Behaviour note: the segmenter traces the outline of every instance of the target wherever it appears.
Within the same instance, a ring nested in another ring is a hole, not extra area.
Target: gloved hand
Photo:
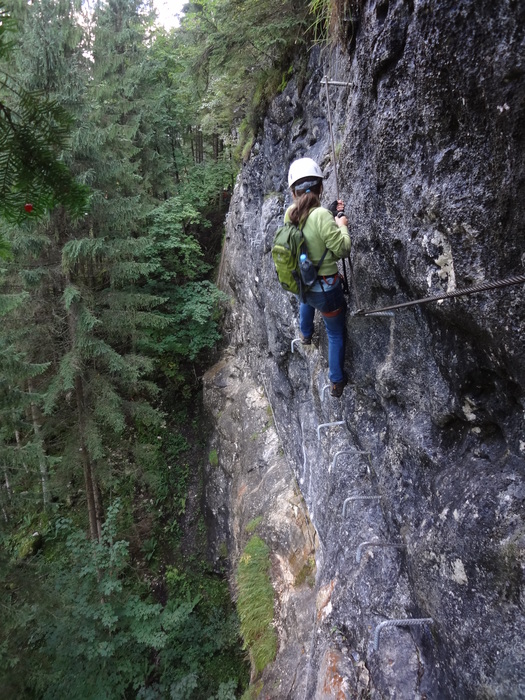
[[[343,211],[344,213],[344,204],[343,200],[334,200],[334,202],[332,202],[328,208],[329,210],[333,215],[335,217],[339,214],[340,216]]]

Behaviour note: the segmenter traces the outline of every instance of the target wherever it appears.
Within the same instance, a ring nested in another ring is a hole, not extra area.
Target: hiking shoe
[[[345,374],[342,381],[336,382],[331,383],[331,396],[338,398],[342,395],[344,388],[348,382],[348,378]]]
[[[304,345],[311,345],[312,343],[312,336],[308,337],[306,337],[301,334],[300,335],[301,339],[301,343]]]

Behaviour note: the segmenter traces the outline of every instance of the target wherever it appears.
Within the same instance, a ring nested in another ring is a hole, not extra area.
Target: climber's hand
[[[344,201],[342,200],[334,200],[330,205],[328,208],[331,213],[335,217],[340,213],[344,211]]]

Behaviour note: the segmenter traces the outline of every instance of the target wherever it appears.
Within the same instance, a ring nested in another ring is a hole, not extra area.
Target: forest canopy
[[[305,55],[308,6],[297,0],[205,0],[187,5],[180,27],[169,32],[157,27],[151,2],[109,0],[89,6],[78,0],[11,1],[0,8],[0,564],[3,622],[0,634],[0,681],[7,697],[67,699],[82,698],[236,698],[245,690],[249,676],[225,577],[205,561],[206,530],[201,510],[189,507],[189,485],[201,490],[207,437],[199,427],[199,378],[220,342],[221,309],[226,300],[213,282],[222,244],[224,217],[240,160],[250,148],[269,100],[284,87],[296,60]]]

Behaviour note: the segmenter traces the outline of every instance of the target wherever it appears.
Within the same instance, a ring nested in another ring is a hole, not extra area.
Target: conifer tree
[[[49,489],[48,485],[50,461],[46,453],[40,430],[39,409],[40,397],[33,392],[33,379],[45,372],[46,366],[27,362],[25,357],[18,352],[5,333],[0,339],[0,463],[2,470],[1,478],[4,486],[0,490],[0,503],[4,522],[8,523],[13,515],[17,515],[29,507],[35,506],[40,498],[43,509],[49,505]],[[0,320],[6,320],[0,312]],[[33,499],[31,503],[26,502],[28,498]]]
[[[15,261],[9,266],[10,285],[21,287],[28,295],[23,318],[14,314],[13,326],[18,325],[18,346],[30,363],[48,361],[49,367],[35,387],[48,417],[44,435],[60,449],[63,467],[58,481],[75,480],[75,465],[82,468],[91,537],[100,537],[103,514],[101,492],[96,473],[107,457],[107,433],[122,433],[127,425],[125,415],[144,413],[150,421],[155,413],[138,400],[130,401],[128,395],[141,396],[149,385],[138,380],[151,363],[136,352],[136,338],[142,326],[160,321],[149,311],[156,301],[145,295],[135,297],[129,287],[148,270],[148,263],[137,261],[147,242],[133,222],[144,216],[145,210],[141,202],[142,179],[137,175],[138,163],[132,162],[139,149],[132,143],[136,126],[131,116],[132,96],[121,92],[123,68],[134,63],[125,57],[113,75],[113,91],[123,96],[116,119],[105,124],[104,95],[87,97],[80,87],[87,82],[87,65],[79,45],[74,58],[71,37],[76,37],[76,4],[44,0],[29,11],[21,44],[28,44],[18,65],[20,74],[58,103],[59,99],[82,115],[81,128],[75,139],[74,166],[94,188],[91,214],[75,224],[64,210],[53,210],[48,223],[10,232]],[[142,47],[141,19],[134,6],[130,21],[138,27],[136,39],[126,46],[128,28],[116,34],[121,43],[119,56]],[[104,141],[97,151],[83,149],[83,136],[95,126],[99,118]],[[30,341],[22,328],[28,317],[40,317],[38,326],[47,328],[41,343],[34,344],[40,330],[32,328]],[[42,442],[38,407],[33,401],[35,439]],[[97,76],[103,85],[107,76]]]
[[[155,38],[150,4],[131,0],[101,0],[80,25],[78,0],[41,0],[22,4],[24,19],[16,61],[10,57],[10,70],[27,92],[41,91],[43,98],[72,114],[71,148],[59,155],[78,181],[90,187],[91,197],[79,220],[58,205],[44,218],[2,227],[11,245],[11,257],[3,263],[0,275],[0,371],[6,374],[0,385],[0,518],[6,526],[0,537],[16,564],[6,561],[0,546],[0,565],[8,570],[10,582],[35,575],[45,580],[34,600],[32,589],[21,587],[13,597],[6,587],[2,603],[10,597],[0,646],[15,653],[13,662],[28,673],[15,681],[12,694],[56,698],[82,697],[88,679],[97,677],[96,691],[120,696],[210,698],[217,689],[205,671],[224,642],[235,644],[235,630],[218,617],[209,601],[199,617],[190,608],[177,610],[182,596],[176,569],[173,599],[162,614],[129,575],[128,544],[115,535],[124,522],[129,525],[135,500],[145,507],[145,470],[156,464],[158,426],[163,417],[155,407],[158,388],[151,380],[154,365],[181,391],[185,370],[218,340],[218,291],[209,279],[221,236],[221,192],[233,177],[227,150],[223,149],[227,110],[213,110],[222,88],[215,79],[207,92],[203,76],[217,77],[216,51],[208,52],[204,72],[194,72],[198,34],[189,41],[176,32]],[[230,48],[237,46],[232,38],[233,19],[222,0],[218,3]],[[125,493],[127,512],[118,512],[114,500]],[[238,67],[225,52],[224,65],[231,67],[235,85]],[[228,675],[221,677],[231,690],[216,697],[234,697]],[[154,475],[169,484],[169,472]],[[41,545],[42,557],[30,556]],[[141,560],[132,552],[134,567]]]
[[[0,216],[12,222],[21,222],[29,216],[42,217],[46,211],[59,203],[68,207],[74,215],[84,210],[87,192],[74,178],[65,164],[60,160],[61,152],[66,144],[72,123],[70,115],[59,102],[30,88],[27,83],[16,78],[9,68],[8,61],[17,44],[15,17],[4,7],[0,7],[0,173]]]
[[[152,265],[144,257],[148,245],[145,223],[150,204],[150,179],[158,183],[160,167],[145,155],[148,125],[145,116],[147,31],[151,23],[149,16],[141,13],[141,4],[132,0],[118,0],[97,6],[95,14],[95,32],[92,45],[93,56],[91,88],[76,145],[75,160],[88,174],[93,193],[90,214],[62,242],[63,297],[67,321],[68,348],[61,358],[47,393],[45,409],[48,413],[60,412],[62,399],[71,392],[76,412],[73,444],[81,459],[91,536],[99,538],[103,519],[102,485],[114,476],[115,462],[109,459],[117,435],[121,437],[141,422],[154,424],[160,418],[145,398],[157,390],[144,376],[151,368],[151,360],[140,353],[140,341],[145,329],[162,326],[163,320],[153,309],[162,299],[136,291],[138,281],[148,275]]]
[[[5,278],[4,293],[14,289],[26,295],[23,314],[14,310],[9,321],[17,353],[31,365],[47,368],[22,389],[37,398],[28,404],[32,431],[22,433],[42,446],[40,452],[55,464],[50,485],[60,497],[78,487],[78,473],[82,473],[91,537],[99,538],[103,521],[103,491],[119,477],[121,464],[134,457],[114,446],[141,424],[155,425],[161,419],[148,401],[158,390],[146,377],[153,367],[152,357],[165,356],[164,369],[180,379],[179,359],[192,360],[218,340],[216,309],[219,293],[203,278],[210,266],[204,262],[196,231],[205,224],[198,207],[222,190],[225,174],[224,163],[202,164],[194,177],[179,133],[191,120],[180,107],[173,107],[175,63],[150,45],[152,15],[136,0],[121,0],[97,5],[91,34],[79,41],[76,4],[44,0],[28,10],[17,69],[31,90],[37,88],[77,116],[69,161],[73,170],[91,189],[90,207],[85,216],[74,222],[64,209],[55,209],[47,222],[12,229],[9,233],[14,255]],[[178,168],[184,168],[185,183],[180,182]],[[163,80],[152,80],[152,75],[163,75]]]
[[[11,107],[19,98],[27,111],[13,113],[12,128],[2,143],[0,159],[7,156],[10,164],[2,166],[3,181],[6,191],[4,219],[20,224],[10,228],[4,222],[3,237],[9,239],[11,252],[0,276],[1,283],[0,312],[3,321],[0,337],[6,371],[4,399],[6,411],[0,438],[0,447],[7,470],[13,471],[10,505],[17,504],[16,494],[23,491],[25,498],[34,498],[34,492],[39,489],[44,507],[50,502],[50,476],[56,460],[46,449],[47,430],[42,415],[43,395],[52,362],[59,352],[61,314],[56,302],[60,260],[54,238],[39,221],[59,201],[57,183],[69,193],[64,201],[72,212],[86,206],[86,188],[77,184],[62,159],[65,140],[73,120],[65,106],[72,99],[58,96],[51,84],[66,86],[76,77],[79,85],[78,73],[60,50],[60,31],[71,31],[78,40],[78,26],[75,17],[77,6],[72,3],[57,3],[47,0],[37,5],[22,7],[24,23],[2,58],[9,62],[6,83]],[[44,53],[52,46],[59,60],[52,62]],[[20,215],[22,201],[32,203],[33,210]],[[17,139],[26,130],[28,137],[21,150],[17,145]],[[37,55],[37,46],[43,47],[44,55]],[[17,158],[21,158],[22,170],[17,165]],[[40,474],[40,481],[29,477]],[[42,66],[49,68],[45,77]],[[74,50],[81,56],[81,47]]]
[[[202,115],[200,125],[205,133],[211,136],[215,133],[229,139],[233,128],[256,132],[268,101],[283,88],[291,72],[294,62],[301,54],[305,44],[305,32],[307,27],[308,5],[294,0],[263,0],[202,0],[188,5],[182,23],[182,33],[187,59],[201,103]]]

